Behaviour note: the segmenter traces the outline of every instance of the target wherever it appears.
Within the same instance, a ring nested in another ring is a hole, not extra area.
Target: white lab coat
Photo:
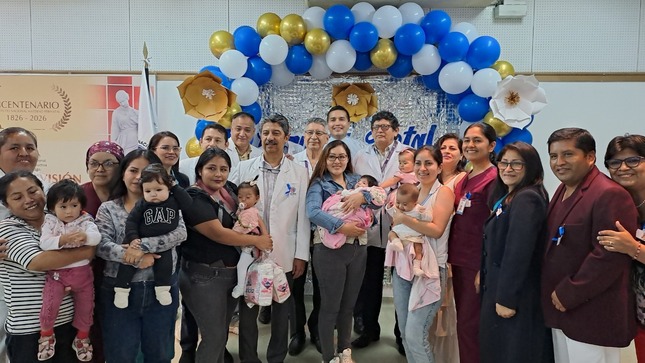
[[[229,156],[231,160],[231,172],[240,162],[239,156],[232,138],[228,138],[228,146],[226,151]],[[252,159],[262,155],[262,149],[250,144],[251,151],[249,159]]]
[[[294,257],[305,261],[309,261],[310,229],[310,223],[306,213],[306,194],[308,183],[307,172],[303,166],[285,157],[277,177],[271,200],[270,211],[269,232],[273,240],[273,250],[269,256],[287,272],[292,271]],[[258,177],[257,181],[260,192],[260,199],[256,205],[261,216],[263,213],[264,203],[262,194],[264,190],[263,175],[260,169],[263,164],[263,155],[247,161],[241,161],[228,177],[230,181],[237,184],[243,181],[251,181]]]
[[[398,154],[408,146],[398,142],[383,172],[382,172],[378,157],[373,145],[370,145],[360,150],[357,154],[357,156],[353,161],[354,172],[360,175],[371,175],[380,183],[389,178],[393,177],[395,173],[399,171]],[[379,223],[368,230],[368,245],[385,248],[387,243],[388,233],[391,228],[391,218],[385,212],[383,207],[376,214]],[[385,217],[384,221],[380,220]]]

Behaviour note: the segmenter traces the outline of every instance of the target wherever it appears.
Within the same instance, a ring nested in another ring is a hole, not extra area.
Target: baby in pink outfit
[[[386,194],[383,188],[378,187],[375,179],[368,175],[363,175],[356,184],[354,189],[341,191],[331,196],[325,200],[322,206],[322,210],[346,222],[357,222],[358,227],[367,229],[373,224],[373,216],[372,211],[365,208],[360,208],[348,214],[344,213],[342,209],[343,204],[342,199],[346,196],[366,191],[370,193],[373,205],[378,206],[382,206],[385,202]],[[345,242],[347,237],[341,233],[332,234],[323,228],[318,228],[322,242],[327,247],[333,249],[340,248]]]
[[[260,195],[259,189],[255,181],[250,182],[243,182],[238,187],[238,199],[240,203],[237,213],[238,218],[232,229],[238,233],[258,235],[267,234],[267,230],[258,210],[255,206],[260,199]],[[232,292],[233,297],[238,298],[244,294],[245,283],[247,271],[251,263],[254,261],[253,252],[254,247],[248,246],[243,248],[237,266],[237,272],[238,278],[237,283]]]

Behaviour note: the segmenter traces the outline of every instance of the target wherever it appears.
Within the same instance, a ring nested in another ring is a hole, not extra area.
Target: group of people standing
[[[271,335],[266,354],[267,362],[280,362],[303,351],[307,329],[324,363],[353,362],[351,349],[361,349],[380,339],[379,315],[382,301],[384,268],[391,268],[399,351],[411,362],[619,362],[619,349],[635,338],[639,359],[645,360],[645,330],[636,326],[645,323],[645,252],[641,253],[645,231],[645,137],[637,135],[615,137],[604,156],[611,179],[597,170],[595,139],[584,129],[568,128],[555,131],[548,140],[550,169],[561,182],[550,202],[543,184],[544,173],[537,149],[523,142],[510,143],[495,155],[495,129],[480,122],[467,127],[463,139],[453,134],[442,135],[435,145],[412,150],[397,141],[399,121],[393,113],[381,110],[370,118],[374,145],[364,146],[348,136],[349,114],[339,105],[328,111],[326,120],[312,117],[304,127],[304,152],[289,153],[290,122],[282,115],[272,115],[259,122],[260,149],[249,143],[256,131],[253,116],[242,111],[232,117],[231,138],[219,124],[207,125],[200,140],[201,156],[179,161],[180,141],[171,131],[155,133],[146,149],[127,152],[114,142],[100,141],[89,147],[85,160],[90,181],[78,187],[66,180],[49,187],[34,171],[39,156],[35,134],[16,126],[0,131],[0,213],[0,280],[6,305],[6,352],[13,363],[44,361],[170,362],[174,356],[174,331],[177,309],[182,305],[180,362],[233,362],[226,348],[229,325],[236,309],[239,314],[239,360],[258,363],[258,306],[249,307],[239,295],[241,256],[265,254],[284,270],[291,294],[287,301],[271,304]],[[437,337],[434,328],[450,315],[437,313],[454,305],[457,336]],[[304,304],[304,289],[309,261],[314,285],[313,310],[307,320]],[[250,209],[256,228],[244,225],[249,234],[238,233],[240,211]],[[94,294],[79,294],[76,285],[93,281]],[[414,238],[391,233],[392,226],[405,227]],[[58,305],[50,303],[50,286],[57,286]],[[341,200],[332,213],[328,200]],[[392,194],[385,203],[380,193],[383,189]],[[352,340],[352,326],[360,335]],[[94,258],[91,269],[83,262]],[[363,220],[348,217],[359,212]],[[464,160],[472,167],[464,172]]]

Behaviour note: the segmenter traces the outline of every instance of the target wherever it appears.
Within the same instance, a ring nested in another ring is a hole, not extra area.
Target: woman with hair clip
[[[636,293],[636,310],[639,324],[637,334],[634,340],[638,362],[645,362],[645,254],[642,250],[645,242],[645,136],[639,135],[616,136],[609,142],[605,156],[605,164],[612,179],[622,186],[631,194],[639,214],[639,229],[634,237],[628,232],[616,221],[617,231],[609,230],[599,231],[598,242],[609,251],[627,254],[635,260],[633,269],[634,273],[633,286]]]
[[[473,164],[473,169],[455,187],[455,215],[452,223],[449,241],[448,262],[452,265],[454,291],[457,314],[457,329],[460,363],[478,363],[480,358],[479,349],[479,326],[480,298],[475,289],[474,283],[479,271],[481,260],[483,225],[490,212],[487,202],[497,173],[494,163],[494,149],[496,142],[496,132],[491,126],[484,123],[474,123],[466,129],[463,141],[463,147],[465,158]]]
[[[546,358],[544,348],[546,331],[541,310],[540,289],[541,264],[544,250],[548,196],[543,184],[544,172],[540,158],[535,148],[525,142],[517,142],[505,145],[498,157],[498,177],[489,200],[493,212],[485,222],[480,275],[481,312],[479,333],[482,363],[540,363]]]

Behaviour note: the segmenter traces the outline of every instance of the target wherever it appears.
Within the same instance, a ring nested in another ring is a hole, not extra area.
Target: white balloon
[[[259,94],[259,89],[257,84],[251,79],[246,77],[242,77],[233,81],[231,86],[231,90],[237,95],[236,102],[241,106],[248,106],[252,104],[257,101]]]
[[[397,30],[402,24],[402,16],[400,11],[395,7],[391,5],[385,5],[376,10],[374,14],[371,23],[378,29],[379,37],[385,39],[390,38],[394,36]]]
[[[310,75],[316,79],[320,80],[327,79],[331,75],[333,71],[327,64],[326,59],[326,55],[313,55],[313,61],[312,66],[309,71]]]
[[[313,29],[318,28],[324,29],[323,19],[325,12],[324,8],[319,7],[316,6],[308,8],[303,14],[302,17],[305,22],[308,31]]]
[[[439,73],[439,83],[441,87],[446,93],[453,94],[459,94],[467,90],[471,84],[473,76],[473,71],[471,66],[467,63],[463,61],[459,61],[446,64]]]
[[[465,22],[462,22],[457,24],[452,27],[451,32],[459,32],[465,35],[467,38],[470,45],[479,36],[478,32],[473,24]]]
[[[291,83],[295,79],[295,75],[288,70],[285,63],[281,63],[277,65],[272,65],[272,75],[270,79],[271,83],[279,87],[285,86]]]
[[[272,34],[268,35],[262,39],[259,48],[259,53],[262,59],[267,63],[271,65],[276,65],[284,62],[287,56],[289,48],[287,42],[280,35]]]
[[[348,40],[335,40],[330,46],[325,56],[327,64],[331,70],[337,73],[344,73],[350,70],[353,66],[356,60],[356,52]]]
[[[501,78],[500,74],[495,70],[491,68],[486,68],[478,71],[474,74],[471,85],[471,89],[475,95],[485,98],[492,97],[497,89],[497,85]]]
[[[372,19],[374,12],[375,14],[375,9],[373,5],[367,2],[359,2],[352,6],[351,11],[353,14],[355,19],[355,23],[364,22],[370,22]]]
[[[441,58],[439,54],[438,49],[433,45],[429,44],[425,44],[421,49],[421,50],[412,56],[412,62],[413,68],[418,74],[423,75],[427,75],[435,73],[439,68],[441,64]]]
[[[239,51],[234,49],[225,51],[220,57],[219,62],[219,66],[223,74],[232,79],[236,79],[242,77],[246,73],[248,65],[247,62],[247,57]]]
[[[402,15],[402,23],[404,24],[411,23],[415,24],[419,24],[420,20],[424,17],[424,13],[423,8],[419,5],[413,2],[409,2],[403,4],[398,8]]]

